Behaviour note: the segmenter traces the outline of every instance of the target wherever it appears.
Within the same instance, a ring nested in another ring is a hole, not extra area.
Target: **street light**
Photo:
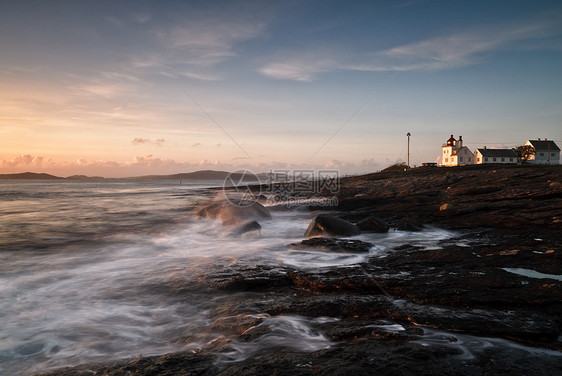
[[[408,141],[408,150],[407,163],[407,167],[410,168],[409,160],[410,158],[410,139],[411,133],[409,132],[407,133]]]

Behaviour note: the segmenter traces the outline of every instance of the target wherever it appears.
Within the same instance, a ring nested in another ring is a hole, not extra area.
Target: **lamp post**
[[[407,133],[408,141],[408,148],[407,163],[407,167],[410,168],[409,160],[410,158],[410,136],[411,136],[410,132]]]

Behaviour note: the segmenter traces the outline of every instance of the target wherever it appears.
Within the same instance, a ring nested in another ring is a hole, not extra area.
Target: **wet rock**
[[[385,233],[389,231],[389,228],[386,222],[378,218],[370,216],[370,217],[364,219],[358,222],[357,225],[361,231],[366,232],[381,233]]]
[[[437,326],[441,329],[452,330],[482,336],[502,336],[506,338],[521,340],[528,343],[556,341],[558,337],[560,320],[547,315],[525,310],[473,309],[417,304],[411,302],[403,301],[395,304],[403,312],[407,312],[410,319],[420,325]]]
[[[287,274],[288,269],[263,265],[232,265],[232,266],[219,272],[215,272],[211,274],[203,274],[198,277],[198,281],[205,286],[215,289],[227,291],[237,291],[241,292],[250,291],[268,291],[292,286],[292,283]]]
[[[256,221],[254,220],[252,221],[248,221],[237,226],[230,232],[230,235],[235,237],[243,235],[249,233],[261,233],[262,226]]]
[[[400,222],[397,227],[397,230],[404,231],[414,232],[418,232],[423,230],[423,225],[418,223],[408,222]]]
[[[289,245],[291,248],[298,249],[321,248],[319,249],[340,252],[348,252],[357,253],[368,252],[373,245],[371,243],[359,240],[328,238],[310,238],[304,240],[299,243],[293,243]]]
[[[236,224],[242,221],[247,220],[270,219],[271,215],[267,208],[257,202],[253,202],[251,205],[245,206],[237,206],[227,201],[220,201],[216,202],[213,202],[205,206],[198,210],[195,216],[201,218],[207,218],[219,220],[224,225],[229,225]]]
[[[327,271],[311,272],[296,271],[288,272],[288,276],[296,287],[311,292],[319,293],[348,292],[353,292],[369,294],[382,294],[383,292],[378,282],[364,273],[360,267],[356,273],[349,273],[345,270],[339,270],[335,269]]]
[[[360,234],[360,229],[351,223],[340,218],[328,215],[318,215],[313,218],[304,235],[305,237],[322,236],[332,237],[347,236],[352,236]]]

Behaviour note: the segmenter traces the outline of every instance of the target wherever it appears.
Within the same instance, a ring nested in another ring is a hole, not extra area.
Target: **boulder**
[[[389,231],[389,227],[383,220],[373,217],[369,217],[364,219],[357,223],[357,225],[361,231],[367,232],[380,233],[385,233]]]
[[[264,206],[257,202],[255,202],[247,206],[237,206],[225,201],[216,201],[218,202],[213,202],[201,208],[195,215],[196,217],[203,218],[217,219],[224,225],[231,225],[239,223],[242,221],[262,219],[271,219],[271,214]]]
[[[292,248],[299,249],[305,249],[311,247],[320,248],[325,250],[343,252],[348,252],[357,253],[368,252],[373,245],[371,243],[359,240],[327,238],[321,237],[312,238],[303,240],[299,243],[295,243],[288,245]]]
[[[333,216],[325,215],[316,215],[311,222],[306,231],[304,236],[308,238],[318,236],[328,237],[351,236],[360,234],[360,228],[347,221]]]
[[[256,232],[261,233],[261,229],[262,229],[261,225],[256,221],[254,220],[250,220],[252,221],[248,221],[236,226],[230,233],[231,236],[239,236],[252,232]]]

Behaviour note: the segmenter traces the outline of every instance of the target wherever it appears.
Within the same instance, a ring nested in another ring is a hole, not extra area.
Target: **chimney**
[[[459,141],[458,139],[459,143],[459,148],[462,148],[463,145],[462,144],[463,140],[462,142],[462,136],[459,136]]]
[[[547,138],[545,138],[544,141],[547,141]]]
[[[537,138],[537,141],[540,141],[540,138]]]
[[[486,150],[486,146],[484,146],[483,149]]]

